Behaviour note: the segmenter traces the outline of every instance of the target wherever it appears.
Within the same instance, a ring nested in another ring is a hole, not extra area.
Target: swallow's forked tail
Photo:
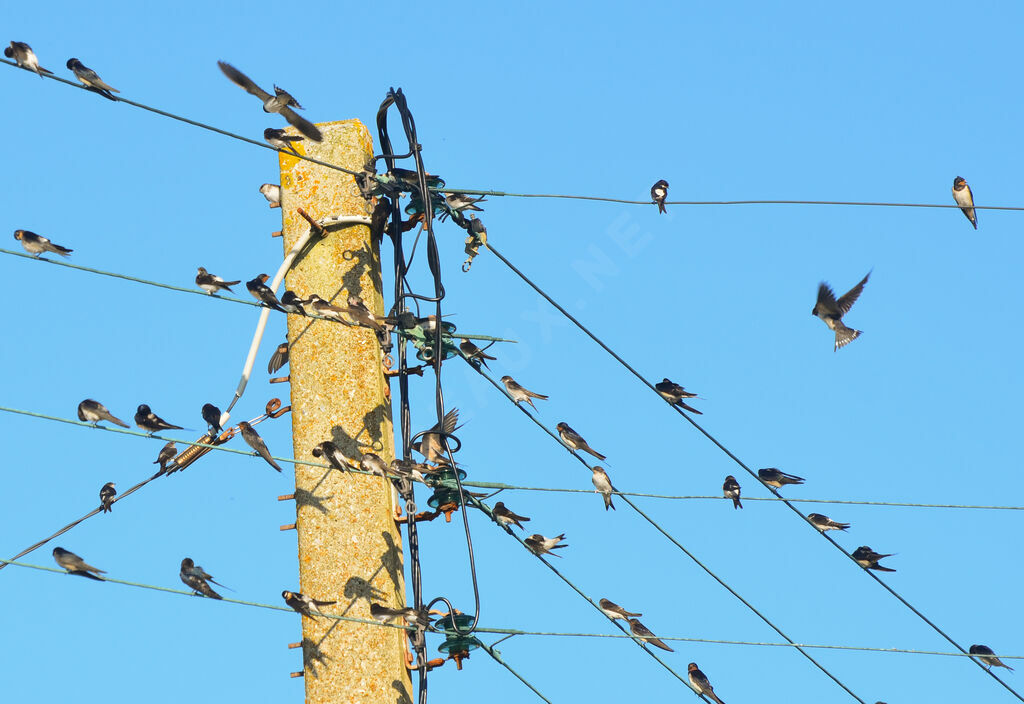
[[[840,327],[841,323],[837,323],[835,330],[835,343],[834,352],[850,343],[859,337],[862,333],[862,331],[849,328],[844,325]]]

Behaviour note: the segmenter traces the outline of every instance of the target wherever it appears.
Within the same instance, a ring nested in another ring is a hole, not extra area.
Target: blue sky
[[[1014,86],[1022,10],[1002,4],[926,3],[847,9],[814,3],[652,6],[591,3],[496,9],[478,3],[376,7],[349,3],[177,5],[160,10],[140,3],[57,3],[5,7],[5,38],[31,43],[44,67],[70,78],[63,62],[75,55],[129,98],[256,138],[265,127],[284,125],[220,75],[215,61],[229,60],[264,86],[275,82],[295,93],[313,121],[359,118],[369,125],[389,86],[403,87],[414,114],[428,169],[456,187],[645,199],[655,180],[668,179],[671,200],[788,199],[950,203],[953,177],[965,176],[979,205],[1020,205],[1021,100]],[[650,379],[668,377],[701,394],[699,421],[751,467],[775,466],[808,479],[786,497],[900,502],[1020,505],[1019,438],[1021,378],[1016,308],[1021,213],[980,210],[977,233],[956,209],[789,206],[673,207],[661,217],[653,206],[491,197],[483,215],[492,242]],[[1,203],[6,232],[31,229],[75,250],[71,262],[189,287],[199,266],[244,281],[280,262],[279,211],[268,209],[257,187],[278,180],[275,154],[0,65],[9,125]],[[68,691],[45,677],[77,682],[83,701],[175,701],[185,685],[208,699],[298,700],[303,684],[286,676],[300,667],[297,616],[9,567],[0,572],[9,697],[52,701]],[[124,419],[141,401],[172,422],[198,429],[203,402],[228,403],[258,314],[244,307],[3,256],[6,281],[3,405],[72,418],[81,399],[97,397]],[[728,473],[753,497],[769,494],[485,252],[465,275],[462,230],[438,227],[449,310],[460,329],[518,339],[495,349],[494,371],[550,396],[538,415],[550,428],[564,419],[608,457],[607,470],[623,491],[716,496]],[[177,588],[178,562],[189,554],[245,600],[272,603],[298,583],[291,505],[275,500],[294,485],[252,458],[217,452],[186,473],[160,481],[55,541],[121,579]],[[797,642],[949,651],[952,647],[778,503],[749,501],[741,512],[722,501],[646,499],[639,505]],[[956,640],[1023,655],[1015,607],[1019,581],[1018,512],[799,504],[853,525],[838,542],[894,554],[884,579]],[[542,534],[568,534],[558,567],[587,593],[644,612],[644,623],[660,635],[775,642],[777,636],[627,507],[605,513],[599,496],[507,491],[500,498]],[[9,495],[0,519],[0,553],[7,557],[93,507],[104,481],[126,488],[149,474],[160,443],[3,414],[0,449]],[[473,480],[587,489],[590,474],[463,364],[444,367],[446,401],[462,410],[461,458]],[[631,642],[519,636],[498,646],[508,661],[554,702],[691,695]],[[479,513],[472,514],[483,626],[616,634],[607,621]],[[964,658],[826,650],[813,655],[865,701],[1012,701],[1013,697]],[[682,642],[666,660],[680,672],[696,660],[727,702],[853,701],[792,649]],[[422,527],[424,593],[472,606],[461,525],[437,522]],[[536,701],[535,696],[481,652],[458,673],[451,664],[430,674],[430,697]],[[871,270],[871,280],[846,321],[864,336],[836,354],[826,326],[809,315],[819,280],[843,293]],[[275,316],[238,418],[255,416],[268,398],[288,392],[259,373],[285,329]],[[433,379],[414,383],[413,425],[431,425]],[[291,452],[287,423],[260,428],[275,455]],[[49,545],[26,560],[52,565]]]

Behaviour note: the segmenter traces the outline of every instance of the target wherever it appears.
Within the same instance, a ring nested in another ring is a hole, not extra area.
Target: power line
[[[484,245],[510,269],[539,294],[653,392],[658,393],[655,386],[559,304],[555,300],[517,268],[488,242]],[[725,446],[686,413],[663,398],[659,394],[659,398],[668,405],[721,450],[740,467],[767,489],[809,525],[808,518],[787,499],[783,497],[772,487],[764,483],[757,474]],[[873,572],[865,568],[860,569],[873,579],[952,645],[963,653],[968,653],[965,649]],[[994,673],[976,660],[971,660],[983,671],[998,682],[1019,700],[1024,702],[1024,698]],[[850,554],[824,531],[819,531],[811,525],[812,529],[853,562],[856,562]],[[528,416],[532,418],[531,414],[520,408]],[[625,502],[633,504],[624,498]],[[585,461],[578,457],[585,465]]]
[[[489,646],[480,641],[480,647],[493,659],[506,669],[545,702],[552,704],[552,702],[546,697],[532,684],[507,664],[502,657],[499,651],[494,648],[493,644]]]
[[[689,558],[773,630],[790,643],[807,659],[851,696],[862,704],[866,703],[808,653],[796,645],[793,640],[749,602],[733,589],[666,530],[643,511],[627,497],[620,494],[623,501],[662,534]],[[562,442],[555,433],[548,428],[524,408],[513,400],[506,390],[480,368],[475,365],[469,364],[475,371],[486,379],[523,413],[527,417],[552,438],[557,444],[568,452],[589,470],[593,469],[580,455]]]
[[[681,636],[659,635],[659,639],[667,641],[760,647],[798,647],[858,652],[868,652],[953,657],[975,657],[964,653],[901,648],[889,648],[830,644],[792,643],[700,638]],[[635,639],[632,635],[624,633],[611,634],[607,633],[546,631],[481,626],[476,630],[482,633],[511,636],[612,639]],[[193,591],[107,577],[103,581],[132,587],[185,596],[196,596]],[[330,619],[411,631],[415,631],[417,627],[394,623],[382,623],[378,621],[327,613],[318,611],[317,615]],[[217,601],[270,610],[295,613],[290,607],[225,597]],[[69,574],[63,569],[17,561],[0,559],[0,563],[62,575]],[[1024,660],[1024,655],[1004,655],[996,652],[995,656],[1003,659]],[[443,635],[443,630],[426,632]]]

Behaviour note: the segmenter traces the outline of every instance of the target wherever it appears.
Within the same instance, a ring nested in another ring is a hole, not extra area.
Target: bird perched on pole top
[[[654,203],[658,204],[659,213],[666,213],[665,203],[669,186],[668,182],[663,179],[656,182],[651,188],[651,197]]]
[[[842,319],[849,311],[857,300],[870,276],[870,271],[858,284],[837,300],[831,287],[824,281],[820,283],[816,302],[811,314],[818,317],[835,333],[835,351],[847,345],[861,335],[861,331],[850,328],[845,325]]]
[[[321,142],[323,138],[319,129],[314,125],[297,114],[292,108],[303,109],[293,96],[283,89],[275,85],[273,95],[263,90],[242,72],[226,62],[218,61],[218,66],[229,80],[261,100],[265,113],[278,113],[310,140]]]

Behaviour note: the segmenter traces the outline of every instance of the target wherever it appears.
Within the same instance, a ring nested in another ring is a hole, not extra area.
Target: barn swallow
[[[489,369],[486,360],[496,361],[496,357],[489,355],[482,349],[466,338],[462,338],[460,342],[459,348],[465,357],[472,365],[478,369],[481,364],[485,367]]]
[[[66,63],[67,68],[71,70],[80,82],[84,84],[89,89],[113,101],[118,100],[111,94],[114,92],[121,92],[104,82],[95,71],[85,66],[76,58],[71,58]]]
[[[969,646],[969,654],[978,656],[983,663],[988,665],[990,669],[997,666],[1013,671],[1013,668],[1003,663],[998,657],[994,655],[994,651],[986,645],[977,644]]]
[[[568,547],[568,544],[559,544],[560,541],[565,539],[564,533],[552,538],[548,538],[539,534],[534,534],[526,538],[524,542],[529,549],[537,555],[550,554],[561,557],[551,551],[553,550]]]
[[[963,213],[971,223],[975,230],[977,230],[977,220],[972,191],[966,181],[962,177],[958,176],[954,180],[952,190],[952,194],[956,203],[960,206]]]
[[[180,568],[179,576],[182,582],[196,593],[209,598],[218,599],[224,598],[211,588],[207,581],[217,583],[200,566],[196,566],[191,558],[186,557],[182,560]]]
[[[305,616],[318,620],[316,616],[312,613],[313,609],[322,606],[332,605],[336,603],[335,601],[328,601],[316,600],[301,593],[284,590],[282,596],[288,606],[297,612]]]
[[[444,197],[448,205],[453,211],[460,213],[463,211],[474,211],[483,212],[482,208],[477,207],[477,203],[486,201],[486,197],[482,196],[475,198],[462,193],[449,193]]]
[[[79,404],[77,413],[78,417],[81,421],[93,423],[95,425],[104,420],[108,421],[125,428],[131,427],[126,423],[112,415],[104,405],[92,399],[85,399]]]
[[[218,435],[223,432],[220,421],[222,414],[221,410],[212,404],[207,403],[202,406],[201,414],[204,420],[213,431]]]
[[[418,610],[412,607],[400,608],[391,608],[372,602],[370,603],[370,614],[373,619],[381,623],[388,623],[400,618],[408,625],[416,625],[424,628],[430,625],[431,621],[430,617],[426,610]]]
[[[116,491],[114,482],[109,482],[104,484],[99,493],[99,497],[101,502],[102,512],[107,513],[112,511],[111,504],[117,493]]]
[[[167,465],[177,454],[177,452],[174,441],[170,441],[162,447],[154,464],[159,464],[161,472],[167,472]]]
[[[518,384],[512,377],[507,375],[500,378],[509,394],[516,404],[518,404],[524,401],[530,404],[536,410],[537,410],[531,399],[548,400],[548,396],[535,393]]]
[[[312,449],[311,453],[314,457],[326,459],[333,468],[343,472],[348,471],[350,468],[348,459],[332,441],[324,441]]]
[[[99,581],[107,581],[98,575],[106,572],[88,564],[79,556],[71,552],[60,547],[55,547],[52,552],[53,557],[59,566],[67,570],[69,574],[74,574],[78,575]]]
[[[707,677],[698,667],[696,663],[691,662],[688,666],[688,678],[691,684],[698,693],[710,698],[718,704],[725,704],[714,692],[713,688]]]
[[[803,484],[805,480],[803,478],[785,473],[775,468],[764,468],[758,470],[758,477],[766,484],[778,488],[790,484]]]
[[[348,312],[353,321],[362,326],[371,328],[378,331],[383,330],[383,325],[381,321],[368,307],[361,297],[354,295],[347,296]]]
[[[630,631],[638,638],[669,652],[674,652],[674,650],[662,641],[651,631],[641,623],[634,617],[626,619],[630,626]]]
[[[194,283],[209,294],[214,294],[221,290],[225,290],[229,292],[233,292],[230,286],[237,285],[241,281],[226,281],[219,276],[208,273],[206,269],[200,266]]]
[[[374,453],[364,453],[361,457],[359,463],[359,468],[363,471],[369,474],[383,477],[387,475],[388,465],[380,456]]]
[[[49,251],[60,255],[67,258],[73,250],[53,243],[47,238],[30,231],[20,230],[14,230],[14,238],[20,241],[25,250],[39,258],[42,253]]]
[[[289,362],[289,347],[287,342],[283,342],[277,347],[268,364],[268,373],[272,374],[276,372]]]
[[[429,462],[437,464],[448,464],[443,437],[440,433],[447,434],[453,433],[459,426],[457,425],[459,412],[457,408],[452,408],[445,415],[440,424],[436,423],[428,430],[412,448],[422,455]]]
[[[306,316],[306,312],[304,305],[307,301],[300,298],[292,290],[285,290],[279,301],[280,308],[286,313]]]
[[[324,300],[314,293],[307,300],[310,309],[315,315],[348,325],[352,325],[347,317],[348,309],[335,306]]]
[[[134,417],[135,424],[140,428],[150,434],[161,430],[182,429],[184,428],[168,423],[152,412],[149,406],[145,404],[140,404]]]
[[[281,205],[281,185],[265,183],[260,186],[259,191],[263,194],[265,198],[272,207]]]
[[[840,530],[845,531],[850,527],[850,523],[843,523],[835,521],[822,514],[814,513],[810,513],[807,517],[809,522],[816,528],[823,533],[832,530]]]
[[[817,299],[811,314],[819,317],[829,328],[835,332],[835,344],[834,351],[848,344],[860,336],[863,332],[848,327],[843,323],[842,318],[851,308],[857,300],[869,278],[870,271],[860,282],[837,301],[833,291],[826,282],[820,282]]]
[[[742,509],[741,499],[741,488],[734,476],[728,474],[723,485],[724,496],[733,500],[734,509]]]
[[[564,422],[559,422],[556,427],[563,442],[569,447],[574,450],[579,450],[587,452],[600,460],[606,460],[605,456],[593,450],[583,438]]]
[[[52,74],[52,72],[40,66],[37,58],[34,52],[28,44],[23,42],[11,41],[10,46],[4,49],[4,56],[14,59],[18,66],[36,72],[42,78],[42,73]]]
[[[269,94],[258,86],[246,75],[226,62],[218,61],[218,65],[222,71],[231,81],[262,101],[264,111],[268,113],[278,113],[307,137],[316,142],[321,142],[323,138],[319,129],[314,125],[297,114],[292,108],[302,109],[301,105],[285,90],[274,85],[274,95]]]
[[[662,382],[658,382],[655,386],[656,391],[671,404],[693,413],[698,414],[702,414],[702,412],[686,404],[683,400],[685,398],[696,398],[698,395],[687,391],[681,386],[671,381],[665,377]]]
[[[599,599],[599,607],[610,619],[619,619],[628,621],[628,619],[642,617],[643,613],[635,613],[627,611],[622,607],[605,598]]]
[[[614,490],[609,477],[604,469],[599,466],[592,467],[592,482],[597,492],[602,494],[606,511],[610,508],[615,510],[612,500],[612,493]]]
[[[295,135],[288,135],[284,129],[266,128],[263,135],[266,142],[275,148],[283,151],[287,151],[299,157],[299,154],[293,146],[294,142],[304,141],[304,137]]]
[[[652,201],[658,205],[659,213],[666,213],[665,203],[669,186],[668,182],[663,179],[656,182],[651,188],[651,195]]]
[[[874,552],[869,546],[860,546],[851,555],[859,565],[866,569],[873,569],[878,571],[895,572],[896,570],[882,566],[878,564],[879,560],[894,554],[881,554]]]
[[[501,525],[506,527],[513,524],[521,529],[525,529],[521,522],[528,522],[530,518],[516,514],[507,508],[501,501],[495,503],[492,512],[494,519]]]
[[[279,472],[283,472],[281,468],[273,459],[264,441],[248,422],[242,420],[238,425],[243,438],[248,445],[254,450],[271,466]]]
[[[246,287],[250,294],[257,300],[269,307],[279,311],[283,310],[273,290],[265,284],[270,277],[266,273],[262,273],[246,283]]]

